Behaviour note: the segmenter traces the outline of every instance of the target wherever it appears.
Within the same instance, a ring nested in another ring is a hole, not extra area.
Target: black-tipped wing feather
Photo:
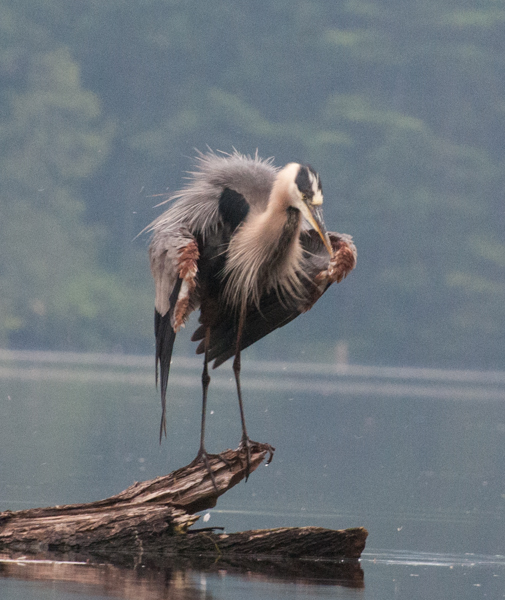
[[[171,322],[173,312],[181,287],[182,279],[178,278],[170,296],[170,310],[163,316],[155,309],[155,328],[156,350],[156,383],[160,382],[161,393],[162,413],[160,428],[160,441],[164,431],[166,435],[166,395],[172,352],[176,334],[172,327]]]

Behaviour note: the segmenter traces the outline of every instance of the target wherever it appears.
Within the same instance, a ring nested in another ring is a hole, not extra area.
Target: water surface
[[[139,565],[134,571],[102,566],[75,564],[46,565],[43,577],[39,565],[2,562],[0,566],[1,599],[122,597],[127,598],[326,598],[485,598],[505,598],[505,377],[499,373],[453,372],[253,363],[245,361],[243,369],[247,425],[252,438],[276,446],[274,461],[222,496],[204,524],[232,531],[269,527],[313,525],[334,528],[365,526],[370,533],[361,564],[364,574],[364,588],[350,587],[337,580],[275,579],[261,573],[233,573],[230,569]],[[200,414],[199,363],[188,359],[174,362],[169,392],[168,439],[157,443],[160,409],[150,358],[19,354],[1,353],[0,358],[0,511],[90,501],[116,494],[134,482],[162,475],[191,461],[198,447]],[[209,401],[208,450],[214,452],[237,446],[240,436],[239,416],[230,366],[224,364],[213,376]]]

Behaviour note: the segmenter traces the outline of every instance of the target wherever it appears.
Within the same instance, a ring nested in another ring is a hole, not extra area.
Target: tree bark
[[[210,456],[211,475],[202,462],[194,462],[168,475],[144,482],[134,484],[119,494],[97,502],[0,513],[0,550],[38,555],[49,552],[67,553],[72,552],[104,559],[128,555],[137,557],[152,554],[171,556],[182,556],[191,554],[220,556],[263,556],[293,558],[307,557],[328,559],[343,558],[358,559],[365,545],[367,531],[362,528],[335,531],[314,527],[269,529],[227,534],[214,532],[212,528],[200,530],[187,530],[199,517],[193,513],[214,507],[218,497],[246,477],[246,457],[244,448]],[[268,455],[272,456],[273,448],[265,444],[253,443],[250,458],[250,472],[254,471]]]

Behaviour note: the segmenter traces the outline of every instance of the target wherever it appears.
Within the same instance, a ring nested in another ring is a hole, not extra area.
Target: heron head
[[[319,175],[311,166],[294,163],[290,163],[279,172],[278,179],[284,179],[288,182],[288,195],[290,205],[298,209],[318,234],[330,255],[330,257],[333,253],[320,212],[323,201],[322,187]]]

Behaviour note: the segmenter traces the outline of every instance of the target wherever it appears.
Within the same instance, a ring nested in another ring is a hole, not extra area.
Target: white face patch
[[[317,190],[314,194],[312,201],[312,205],[317,206],[319,206],[323,204],[323,196],[320,190]]]

